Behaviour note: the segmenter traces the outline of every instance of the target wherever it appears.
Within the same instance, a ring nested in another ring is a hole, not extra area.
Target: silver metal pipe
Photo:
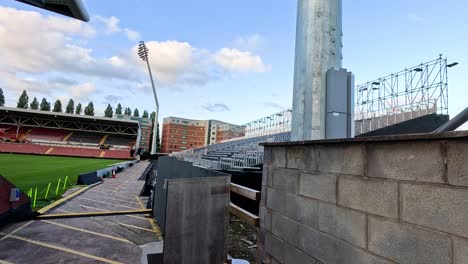
[[[468,107],[466,108],[456,116],[450,120],[433,132],[434,133],[439,133],[453,131],[468,121]]]

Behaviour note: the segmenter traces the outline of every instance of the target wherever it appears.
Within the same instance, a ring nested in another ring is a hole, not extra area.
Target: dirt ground
[[[248,261],[251,263],[256,263],[256,252],[257,232],[255,228],[249,225],[241,219],[231,216],[229,231],[229,235],[228,252],[231,257],[238,259],[243,259]]]

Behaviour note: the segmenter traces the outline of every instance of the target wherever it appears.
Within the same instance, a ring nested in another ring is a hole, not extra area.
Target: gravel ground
[[[257,232],[255,228],[249,225],[241,219],[231,216],[231,220],[229,230],[229,236],[228,251],[230,256],[237,259],[243,259],[248,261],[251,263],[256,263],[256,246]]]

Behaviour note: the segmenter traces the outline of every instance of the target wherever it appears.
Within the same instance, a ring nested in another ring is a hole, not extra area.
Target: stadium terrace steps
[[[73,132],[73,131],[69,133],[63,138],[62,142],[63,141],[68,141],[68,139],[72,136]]]
[[[108,134],[105,134],[101,139],[99,143],[99,145],[103,145],[108,137]]]
[[[101,150],[99,149],[82,148],[66,147],[54,147],[52,151],[48,154],[57,155],[70,156],[91,157],[99,157]]]
[[[113,158],[126,159],[130,158],[130,151],[128,150],[107,150],[106,152],[105,150],[105,155],[102,157],[109,158]]]
[[[13,153],[34,154],[42,154],[46,152],[50,147],[51,146],[46,146],[30,144],[10,143],[1,143],[0,141],[0,152],[9,153]]]
[[[183,152],[175,153],[175,156],[194,163],[194,164],[213,169],[229,169],[234,170],[247,169],[260,164],[263,162],[263,147],[259,146],[260,143],[269,142],[285,142],[290,141],[291,133],[289,132],[283,132],[283,133],[247,138],[241,138],[239,139],[212,145]]]
[[[44,154],[50,154],[53,150],[55,148],[52,147],[48,149]]]

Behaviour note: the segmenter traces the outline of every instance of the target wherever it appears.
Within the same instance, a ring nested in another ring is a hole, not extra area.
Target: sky
[[[0,87],[4,90],[7,106],[15,106],[21,91],[26,89],[30,97],[47,98],[50,102],[61,98],[63,105],[70,97],[84,105],[93,100],[97,115],[103,115],[105,107],[110,103],[114,108],[119,103],[126,107],[152,111],[155,106],[146,66],[136,55],[138,40],[145,40],[150,51],[149,59],[155,76],[160,108],[160,119],[170,116],[198,119],[216,119],[238,124],[242,124],[291,107],[292,99],[297,0],[270,1],[258,0],[217,1],[213,0],[179,1],[146,0],[124,1],[83,0],[92,21],[85,23],[10,0],[0,0]],[[468,48],[468,1],[450,0],[379,1],[371,0],[343,0],[343,66],[354,73],[358,84],[434,59],[443,54],[451,62],[458,61],[459,65],[449,70],[449,114],[453,116],[468,106]]]

